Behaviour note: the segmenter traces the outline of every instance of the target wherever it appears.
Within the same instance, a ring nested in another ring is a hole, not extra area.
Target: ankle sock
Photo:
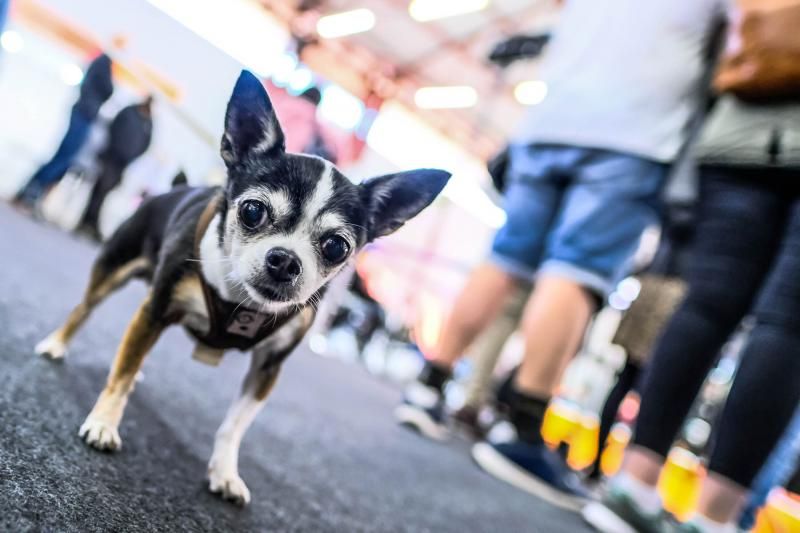
[[[725,523],[721,523],[699,514],[695,514],[689,521],[689,523],[693,524],[704,533],[738,533],[738,528],[736,524],[731,522]]]
[[[549,402],[549,398],[542,398],[520,392],[516,387],[511,387],[508,394],[509,410],[509,417],[517,432],[518,437],[521,441],[532,444],[538,444],[542,442],[541,431],[541,425]]]
[[[449,368],[443,366],[427,360],[417,379],[421,383],[442,393],[445,383],[450,379],[451,373]]]
[[[622,491],[630,498],[643,513],[650,515],[654,515],[660,512],[662,508],[662,502],[656,488],[643,482],[624,472],[621,472],[613,477],[610,483],[612,487]]]

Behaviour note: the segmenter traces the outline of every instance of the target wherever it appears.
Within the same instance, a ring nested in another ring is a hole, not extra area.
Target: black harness
[[[205,333],[187,326],[188,331],[202,344],[211,348],[222,350],[228,349],[249,350],[279,329],[296,316],[298,311],[276,314],[259,312],[227,301],[221,298],[213,287],[208,284],[202,274],[202,270],[198,269],[198,274],[203,293],[209,321],[209,327]],[[218,209],[221,194],[216,194],[210,200],[200,217],[195,234],[194,251],[196,258],[200,258],[200,243]]]

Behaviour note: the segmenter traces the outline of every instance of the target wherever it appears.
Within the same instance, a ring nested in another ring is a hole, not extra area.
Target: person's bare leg
[[[516,280],[506,272],[491,264],[485,263],[474,270],[460,293],[446,322],[433,353],[428,354],[430,361],[442,367],[449,368],[462,356],[473,341],[501,312],[508,298],[516,287]]]
[[[596,301],[582,286],[568,279],[543,274],[536,281],[534,289],[526,307],[522,322],[526,343],[524,359],[517,374],[515,385],[518,390],[525,394],[541,398],[549,398],[558,383],[567,361],[573,357],[579,348],[587,326],[596,306]]]
[[[642,483],[652,487],[656,487],[664,462],[664,458],[652,451],[636,445],[632,445],[625,453],[622,471]]]
[[[733,523],[740,515],[748,490],[731,480],[714,472],[709,473],[703,484],[697,508],[697,514],[714,522],[723,524]]]

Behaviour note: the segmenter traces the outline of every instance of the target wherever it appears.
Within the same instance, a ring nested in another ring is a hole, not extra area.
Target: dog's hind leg
[[[243,506],[250,502],[250,492],[238,472],[238,460],[240,444],[245,433],[265,403],[268,395],[277,379],[281,364],[297,345],[313,321],[313,315],[309,309],[295,317],[254,350],[250,368],[245,378],[240,395],[230,407],[223,422],[216,433],[213,451],[208,467],[209,490],[218,494]]]
[[[66,355],[67,345],[80,327],[86,320],[94,308],[115,290],[122,286],[134,276],[149,269],[149,261],[142,256],[113,267],[109,267],[102,259],[97,261],[93,267],[89,283],[82,300],[69,314],[65,323],[36,345],[35,352],[53,359],[61,359]]]
[[[140,306],[127,328],[115,358],[105,387],[98,398],[92,410],[79,430],[79,435],[90,445],[101,450],[113,450],[122,446],[118,431],[118,427],[123,415],[128,396],[133,389],[135,377],[145,357],[157,340],[167,323],[153,315],[150,304],[151,298],[150,294]]]

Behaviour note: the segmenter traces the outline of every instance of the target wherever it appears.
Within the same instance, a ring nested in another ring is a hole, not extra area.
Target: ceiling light
[[[82,82],[84,75],[83,70],[78,66],[68,62],[61,67],[60,72],[61,80],[66,84],[70,86],[77,86]]]
[[[0,35],[0,44],[4,50],[10,53],[16,53],[21,51],[24,46],[24,41],[22,37],[18,32],[11,30],[7,30]]]
[[[537,80],[520,82],[514,89],[514,95],[517,101],[524,105],[536,105],[542,102],[546,97],[548,90],[547,84],[545,82]]]
[[[288,84],[291,76],[298,66],[298,62],[297,57],[289,53],[284,53],[276,59],[272,74],[272,81],[279,86],[284,86]]]
[[[317,22],[317,33],[324,38],[336,38],[368,31],[374,27],[376,20],[375,15],[368,9],[362,8],[321,17]]]
[[[482,10],[486,8],[489,4],[489,0],[412,0],[409,6],[409,13],[412,18],[421,22],[425,22],[443,18],[455,16]]]
[[[301,66],[293,71],[288,78],[288,85],[291,91],[296,94],[299,94],[311,87],[314,81],[314,76],[311,70],[303,66]]]
[[[318,107],[318,111],[321,116],[327,120],[348,131],[354,130],[359,124],[364,114],[364,106],[363,102],[345,90],[335,85],[330,85],[322,90],[322,99]]]
[[[477,91],[472,87],[468,86],[444,86],[442,87],[425,87],[417,90],[414,97],[415,104],[420,108],[427,109],[443,109],[466,108],[474,106],[477,103],[478,97]]]

